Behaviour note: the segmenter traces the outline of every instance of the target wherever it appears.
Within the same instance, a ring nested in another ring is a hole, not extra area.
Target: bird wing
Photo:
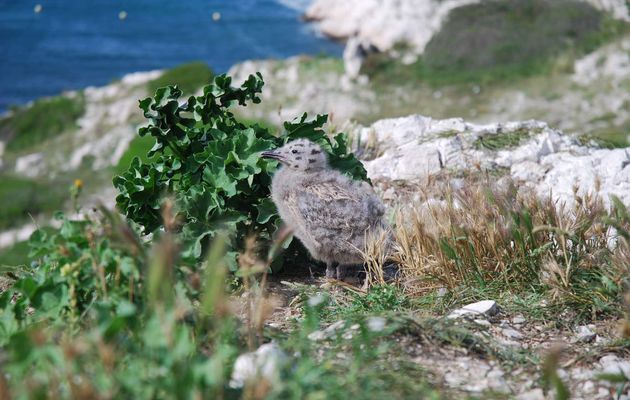
[[[321,243],[322,238],[313,236],[312,232],[319,232],[318,237],[325,231],[330,232],[330,238],[335,237],[340,238],[338,234],[345,233],[348,240],[356,232],[365,230],[368,226],[368,222],[359,217],[365,213],[337,212],[340,208],[347,209],[348,202],[356,204],[356,207],[361,207],[361,201],[347,189],[342,187],[334,182],[320,182],[309,185],[305,185],[297,190],[291,192],[287,197],[287,205],[294,217],[294,220],[301,229],[302,234],[307,236],[313,243]]]

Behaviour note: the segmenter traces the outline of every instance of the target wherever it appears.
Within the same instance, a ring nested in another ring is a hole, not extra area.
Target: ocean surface
[[[283,58],[299,54],[316,54],[341,55],[342,46],[317,34],[313,26],[301,22],[299,17],[310,0],[38,0],[0,0],[0,111],[42,96],[54,95],[66,90],[106,84],[127,73],[172,67],[188,61],[201,60],[207,62],[215,72],[225,72],[232,64],[248,59]],[[37,14],[34,7],[41,4],[41,11]],[[126,13],[126,18],[120,19],[121,12]]]

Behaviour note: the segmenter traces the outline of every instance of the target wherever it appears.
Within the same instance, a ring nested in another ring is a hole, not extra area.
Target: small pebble
[[[523,324],[527,321],[526,320],[523,316],[517,316],[513,318],[512,321],[513,324]]]
[[[593,341],[596,337],[596,333],[591,330],[588,326],[579,326],[577,330],[577,335],[575,341],[584,343],[588,343]]]
[[[511,339],[519,340],[522,339],[523,335],[519,332],[513,329],[512,329],[507,328],[502,330],[502,334],[507,337]]]

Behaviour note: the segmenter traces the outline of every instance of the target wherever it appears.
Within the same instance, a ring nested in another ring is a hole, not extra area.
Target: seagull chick
[[[276,150],[263,152],[261,156],[279,161],[283,165],[275,174],[272,181],[271,194],[281,218],[308,250],[313,258],[327,263],[326,277],[339,279],[343,278],[343,265],[362,264],[366,237],[369,230],[384,227],[383,217],[384,207],[373,191],[370,185],[365,182],[358,182],[329,167],[326,154],[320,146],[306,139],[299,139],[288,143]]]

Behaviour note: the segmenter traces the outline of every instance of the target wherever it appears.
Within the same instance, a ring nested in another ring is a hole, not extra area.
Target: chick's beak
[[[273,151],[264,151],[266,152],[262,152],[261,155],[264,158],[268,158],[280,161],[282,160],[282,156],[278,153]]]

